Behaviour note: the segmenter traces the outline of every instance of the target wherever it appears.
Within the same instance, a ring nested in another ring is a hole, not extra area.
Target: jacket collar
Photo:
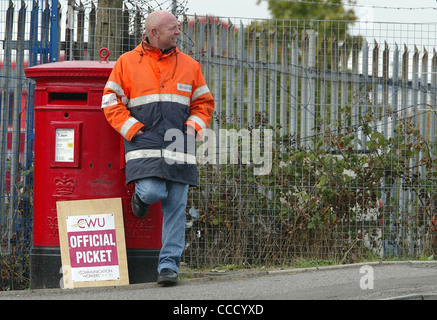
[[[143,41],[136,47],[135,51],[138,51],[141,55],[141,53],[150,55],[150,56],[155,58],[158,59],[173,55],[174,53],[178,53],[181,51],[176,47],[165,50],[164,54],[161,49],[151,46],[147,41]]]

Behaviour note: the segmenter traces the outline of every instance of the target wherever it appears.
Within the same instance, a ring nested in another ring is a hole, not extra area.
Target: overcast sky
[[[437,23],[437,0],[357,0],[357,6],[353,7],[358,16],[360,21],[385,22],[407,22],[412,23],[433,22]],[[231,17],[256,18],[269,18],[270,16],[267,7],[267,1],[263,0],[261,4],[257,5],[257,0],[188,0],[187,6],[189,9],[186,13],[202,15],[211,14],[216,16]],[[422,8],[424,7],[430,7],[435,9],[411,9],[409,8]],[[377,8],[375,7],[394,7],[400,9]],[[281,2],[287,0],[277,0]]]

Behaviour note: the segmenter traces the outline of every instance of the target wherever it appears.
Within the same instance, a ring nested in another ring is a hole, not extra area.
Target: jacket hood
[[[151,46],[147,41],[143,41],[132,51],[136,51],[138,52],[140,56],[139,62],[140,64],[143,56],[144,55],[148,55],[155,59],[159,60],[175,55],[176,59],[176,62],[173,71],[172,78],[174,78],[178,63],[178,55],[180,51],[177,47],[166,49],[164,53],[161,49]]]

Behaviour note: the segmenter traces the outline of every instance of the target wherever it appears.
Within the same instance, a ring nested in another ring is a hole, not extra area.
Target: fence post
[[[298,131],[298,81],[299,77],[298,72],[298,56],[299,52],[298,47],[298,35],[296,31],[297,30],[293,30],[291,37],[291,68],[290,72],[291,76],[290,81],[290,105],[289,109],[290,115],[290,130],[289,128],[290,135],[294,136],[297,141]]]
[[[382,87],[382,112],[381,116],[382,126],[382,130],[385,138],[387,139],[389,135],[388,134],[388,129],[389,115],[392,114],[388,112],[389,108],[389,94],[388,89],[389,77],[390,55],[390,51],[387,42],[385,42],[385,48],[383,52],[383,67],[382,82],[383,80]]]
[[[352,131],[357,134],[359,114],[360,95],[359,72],[359,45],[356,39],[353,43],[352,54],[352,106],[351,119]],[[358,150],[358,141],[356,138],[354,141],[354,150]]]
[[[378,128],[378,121],[380,118],[380,116],[378,104],[378,85],[379,79],[378,81],[379,65],[379,46],[375,39],[372,60],[372,115],[374,120],[373,123],[373,129],[376,131]]]
[[[302,33],[302,40],[301,44],[302,56],[302,64],[301,87],[301,116],[300,121],[301,129],[300,127],[301,141],[306,147],[306,140],[308,136],[307,128],[308,120],[307,121],[309,111],[308,106],[308,89],[309,83],[308,79],[309,75],[308,70],[308,62],[309,38],[308,33],[304,30]]]
[[[368,67],[369,59],[369,46],[367,41],[365,41],[364,46],[362,50],[362,66],[363,84],[361,87],[361,98],[362,102],[361,113],[362,117],[361,121],[365,121],[363,118],[367,116],[369,107],[368,91],[369,71]],[[367,135],[361,131],[361,135],[360,139],[362,142],[362,146],[363,150],[368,150],[366,145],[367,141]]]
[[[240,129],[244,127],[245,120],[245,116],[244,89],[244,64],[246,60],[245,53],[245,29],[243,24],[240,20],[240,26],[238,31],[237,40],[238,41],[237,48],[237,52],[235,57],[237,64],[237,78],[236,76],[237,84],[237,96],[236,100],[237,106],[237,113],[236,111],[237,119],[237,123]]]
[[[281,48],[280,53],[281,51],[281,63],[280,86],[280,133],[281,137],[287,133],[287,124],[288,120],[287,113],[287,99],[288,95],[287,92],[288,68],[288,52],[287,33],[285,29],[282,34]]]
[[[256,58],[256,29],[252,26],[249,31],[249,48],[248,59],[249,63],[248,74],[248,103],[247,120],[248,128],[254,128],[255,124],[255,103],[256,99],[255,95],[256,85],[256,71],[257,67]]]
[[[10,81],[4,81],[2,88],[1,106],[0,137],[0,180],[0,226],[4,232],[6,225],[5,221],[6,217],[6,207],[5,196],[7,188],[6,187],[6,172],[8,171],[7,164],[7,156],[9,113],[10,100],[9,89]],[[6,13],[6,19],[4,47],[4,66],[5,64],[4,73],[5,79],[11,79],[11,70],[10,66],[12,61],[11,57],[12,47],[12,32],[14,21],[14,6],[11,0],[9,2],[9,6]]]
[[[40,57],[41,63],[45,63],[50,62],[49,59],[50,36],[49,34],[50,32],[50,21],[51,11],[48,0],[46,0],[45,3],[45,8],[42,13],[42,20],[41,37],[40,48],[39,52],[41,55]]]
[[[328,122],[327,101],[327,87],[328,65],[328,41],[325,35],[321,44],[321,56],[320,60],[321,66],[321,72],[322,78],[320,79],[321,83],[319,108],[320,110],[320,129],[322,133],[326,132]]]
[[[419,104],[418,106],[419,101],[418,96],[419,98],[419,52],[417,46],[415,46],[415,52],[413,56],[412,75],[412,98],[411,105],[412,114],[411,116],[412,120],[412,124],[416,129],[418,126],[418,118]],[[410,166],[414,172],[416,169],[417,161],[417,157],[411,157]],[[417,140],[413,134],[412,139],[413,146],[416,144]]]
[[[266,109],[266,68],[267,60],[266,53],[267,49],[266,42],[266,33],[264,25],[260,34],[259,41],[259,86],[259,109],[261,126],[265,125],[264,124],[264,120]]]
[[[76,38],[77,36],[77,55],[80,60],[83,60],[85,57],[84,51],[85,49],[84,39],[85,25],[85,12],[84,14],[85,9],[82,3],[81,2],[78,8],[77,21]]]
[[[349,91],[348,68],[348,57],[349,59],[348,50],[348,41],[346,37],[341,48],[341,75],[340,73],[341,81],[341,116],[340,114],[341,122],[340,124],[341,128],[341,133],[346,134],[346,129],[349,125],[350,112],[348,112],[349,102]]]
[[[398,95],[399,89],[399,49],[397,44],[395,44],[395,49],[393,53],[393,59],[392,64],[393,68],[392,77],[392,113],[391,111],[392,117],[392,124],[390,132],[390,136],[393,137],[395,136],[395,126],[397,125],[398,119],[398,105],[399,93]]]
[[[421,135],[427,140],[427,127],[428,105],[427,101],[428,87],[428,53],[425,47],[424,49],[424,53],[422,57],[422,65],[420,87],[420,105],[418,109],[421,112],[419,113],[420,131]],[[420,174],[420,178],[425,180],[426,168],[426,164],[421,164],[419,168]],[[421,147],[419,154],[419,163],[421,163],[422,158],[423,160],[424,152]]]
[[[405,44],[404,47],[404,52],[402,56],[402,81],[401,85],[402,85],[401,89],[402,91],[401,95],[401,99],[403,118],[405,120],[407,120],[408,114],[408,92],[409,90],[408,85],[409,63],[409,53],[408,48]]]
[[[333,134],[338,134],[339,122],[338,124],[339,119],[338,114],[338,90],[339,86],[338,82],[339,78],[339,70],[338,65],[339,61],[338,42],[334,36],[331,46],[331,105],[330,124],[331,130]]]
[[[269,46],[270,46],[270,52],[269,75],[269,105],[268,112],[269,126],[276,130],[277,124],[277,118],[276,114],[277,108],[277,57],[278,53],[277,40],[277,33],[275,29],[271,35]]]
[[[233,24],[229,22],[229,26],[227,32],[225,33],[227,38],[227,49],[226,47],[227,55],[227,63],[226,68],[227,66],[226,81],[226,123],[231,124],[235,122],[234,92],[234,87],[235,81],[234,83],[235,67],[236,62],[235,59],[235,54],[234,33],[235,29]]]
[[[216,106],[214,111],[215,115],[213,123],[213,127],[215,131],[216,137],[218,137],[218,131],[221,127],[222,123],[222,100],[223,102],[222,93],[222,69],[223,41],[223,25],[219,20],[216,27],[216,38],[214,54],[213,59],[215,65],[214,72],[214,95]]]
[[[310,144],[312,140],[316,133],[316,110],[315,106],[316,96],[316,79],[315,77],[316,59],[317,54],[316,49],[316,30],[308,30],[309,41],[308,46],[308,85],[309,83],[308,92],[308,103],[307,134],[310,139]]]
[[[429,139],[431,144],[435,143],[436,139],[436,135],[437,127],[436,123],[437,103],[437,52],[435,48],[434,50],[432,59],[431,74],[431,88],[430,103],[431,107],[430,122],[430,134]],[[434,152],[431,153],[433,160],[435,159]],[[433,150],[435,152],[435,145]]]
[[[96,8],[93,2],[91,4],[91,10],[89,14],[89,21],[88,25],[89,27],[88,42],[87,49],[88,53],[88,57],[92,60],[95,56],[95,52],[96,48],[95,48],[96,28]]]
[[[399,197],[395,197],[399,190],[400,195],[399,184],[399,178],[391,180],[390,193],[390,204],[385,207],[389,208],[389,232],[385,249],[383,254],[387,254],[390,256],[397,254],[397,250],[396,235],[398,231],[398,226],[397,222],[399,213],[393,209],[400,206]],[[397,44],[395,44],[395,49],[393,53],[392,91],[392,113],[391,111],[392,119],[392,123],[389,136],[393,138],[398,134],[394,132],[397,124],[398,112],[398,101],[399,79],[399,49]]]

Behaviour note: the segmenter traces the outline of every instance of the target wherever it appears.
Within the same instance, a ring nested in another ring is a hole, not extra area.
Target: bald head
[[[150,13],[147,17],[145,23],[145,31],[151,45],[155,47],[159,48],[163,50],[176,46],[176,42],[177,38],[180,33],[179,27],[179,23],[173,14],[169,12],[160,10]]]
[[[149,14],[146,19],[145,24],[146,35],[147,34],[151,34],[151,29],[156,28],[160,27],[167,22],[172,21],[177,19],[170,12],[159,10],[160,11],[155,11]]]

